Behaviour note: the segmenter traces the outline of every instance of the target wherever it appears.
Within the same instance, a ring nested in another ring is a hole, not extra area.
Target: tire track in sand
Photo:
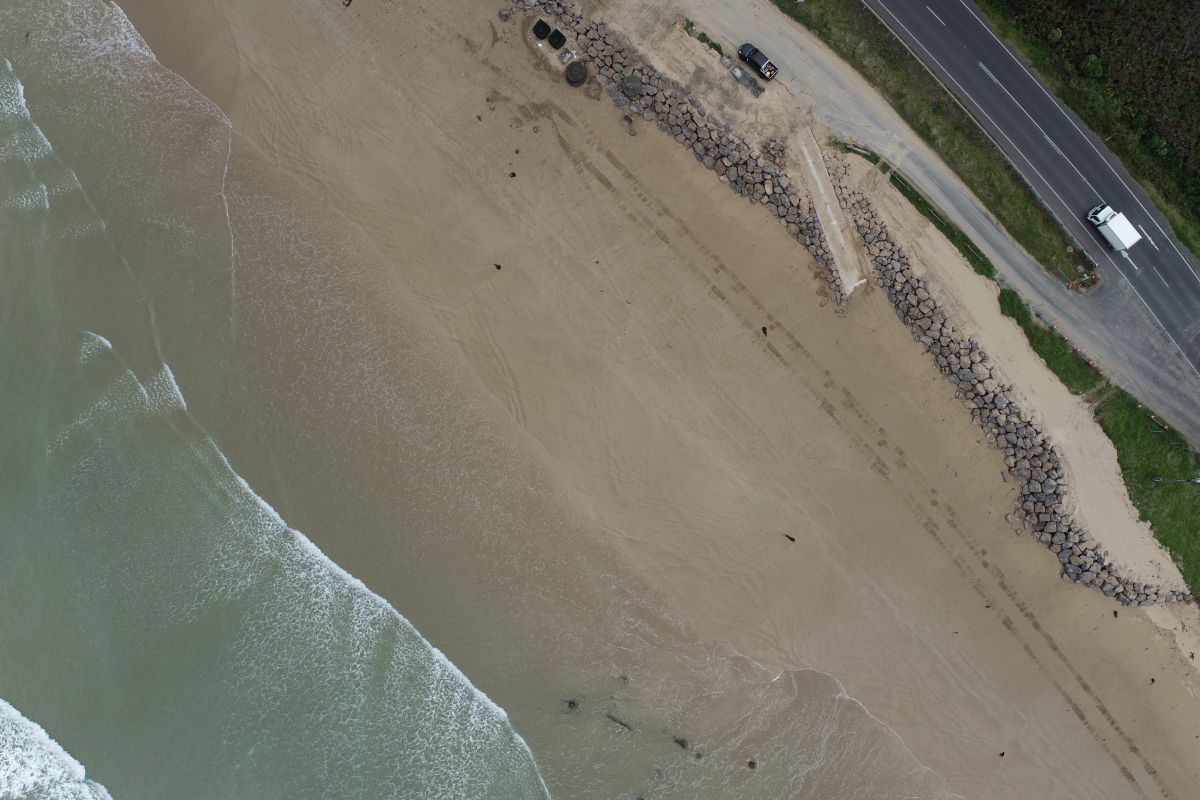
[[[951,561],[969,585],[993,608],[998,619],[1046,679],[1140,798],[1148,796],[1135,775],[1108,743],[1104,734],[1053,673],[1009,615],[1001,611],[984,588],[981,568],[1072,677],[1074,684],[1149,776],[1165,800],[1177,800],[1159,773],[1043,625],[1010,585],[1001,569],[986,558],[986,551],[966,532],[951,508],[934,500],[935,513],[919,496],[937,497],[936,487],[908,462],[901,447],[892,447],[886,432],[843,385],[838,384],[820,362],[786,326],[767,311],[765,306],[728,265],[698,238],[686,223],[668,208],[602,143],[587,123],[572,118],[572,127],[585,131],[584,142],[603,157],[632,191],[624,194],[604,171],[554,127],[561,147],[583,177],[589,177],[613,193],[616,204],[633,221],[657,235],[681,256],[680,261],[697,277],[707,282],[710,293],[752,334],[759,328],[736,303],[741,299],[755,311],[754,319],[770,318],[771,328],[784,338],[788,352],[823,374],[826,380],[819,385],[804,376],[814,374],[791,361],[773,342],[765,342],[761,348],[775,361],[789,370],[826,416],[867,460],[870,469],[899,491],[928,534],[950,555],[950,542],[941,532],[949,528],[955,540],[974,557],[974,563],[954,554]],[[707,271],[692,261],[657,223],[665,218],[676,228],[675,236],[683,239],[710,263]],[[710,278],[710,273],[724,279],[724,287]],[[872,442],[859,431],[871,431]],[[848,423],[846,416],[858,421],[855,427]],[[892,466],[904,477],[896,479]],[[568,116],[559,107],[556,116]],[[632,207],[635,202],[645,207],[640,210]]]

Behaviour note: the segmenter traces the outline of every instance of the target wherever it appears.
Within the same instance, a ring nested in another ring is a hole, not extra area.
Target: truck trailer
[[[1117,252],[1124,252],[1141,240],[1142,236],[1128,220],[1123,213],[1116,212],[1108,204],[1102,203],[1090,211],[1087,215],[1087,219],[1097,227],[1112,249]]]

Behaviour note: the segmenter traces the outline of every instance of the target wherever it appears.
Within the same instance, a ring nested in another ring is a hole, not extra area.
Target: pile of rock
[[[810,200],[779,164],[787,152],[777,141],[767,155],[756,150],[745,137],[737,134],[728,122],[722,123],[707,111],[696,96],[657,70],[619,33],[603,22],[583,21],[576,7],[552,0],[517,0],[515,7],[527,13],[544,13],[559,18],[577,34],[580,54],[595,65],[597,82],[607,90],[614,103],[632,118],[652,123],[677,141],[733,191],[755,204],[763,205],[809,251],[820,266],[839,313],[844,313],[846,296],[825,237]]]
[[[974,421],[1004,455],[1008,471],[1020,489],[1018,515],[1026,528],[1058,557],[1064,578],[1092,587],[1126,605],[1150,605],[1160,602],[1193,602],[1190,592],[1162,588],[1124,580],[1099,545],[1081,528],[1067,509],[1067,483],[1059,451],[1014,395],[1013,387],[1005,381],[977,341],[958,332],[941,304],[933,296],[927,283],[913,273],[909,258],[892,239],[886,225],[861,193],[847,190],[844,181],[849,168],[838,155],[829,154],[825,156],[841,205],[847,211],[869,256],[878,284],[884,289],[898,317],[908,326],[912,335],[932,357],[939,370],[955,388]]]
[[[788,149],[786,141],[779,138],[771,138],[764,142],[761,149],[765,157],[777,165],[783,165],[787,163]]]

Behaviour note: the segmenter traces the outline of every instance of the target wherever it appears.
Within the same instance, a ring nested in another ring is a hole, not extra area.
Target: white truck
[[[1102,203],[1087,213],[1087,219],[1097,227],[1112,249],[1117,252],[1124,252],[1141,240],[1142,236],[1122,213],[1115,212],[1109,205]]]

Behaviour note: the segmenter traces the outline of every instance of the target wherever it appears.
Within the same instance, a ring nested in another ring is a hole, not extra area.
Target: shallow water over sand
[[[192,413],[171,369],[171,320],[162,320],[150,291],[169,285],[216,325],[194,347],[223,361],[222,350],[236,346],[236,247],[222,186],[230,132],[222,114],[154,63],[120,16],[102,4],[70,3],[8,10],[0,30],[37,29],[37,43],[3,42],[12,57],[0,75],[3,199],[4,473],[2,521],[5,616],[0,626],[0,692],[58,737],[116,796],[536,796],[545,792],[529,752],[498,709],[381,598],[335,566],[252,491]],[[4,737],[0,793],[15,797],[66,797],[103,789],[64,779],[82,776],[78,765],[28,745],[11,757],[34,724],[5,704],[14,732]],[[207,295],[201,285],[209,272],[227,289]]]
[[[267,167],[212,104],[156,62],[114,5],[84,0],[23,3],[0,12],[0,53],[8,58],[0,107],[3,275],[3,445],[0,466],[0,602],[18,612],[0,620],[0,695],[45,729],[115,797],[539,797],[699,797],[943,796],[945,786],[830,676],[810,669],[774,675],[723,646],[698,640],[603,539],[427,326],[369,248],[338,218]],[[366,566],[352,577],[334,565],[351,561]]]

